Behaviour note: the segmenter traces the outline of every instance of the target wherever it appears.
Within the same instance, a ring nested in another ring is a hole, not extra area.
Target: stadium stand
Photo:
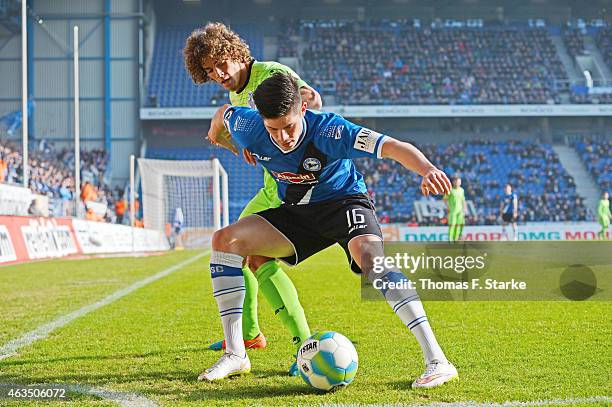
[[[595,37],[597,46],[605,60],[608,66],[612,69],[612,27],[606,27],[598,30],[597,34]]]
[[[589,216],[584,204],[584,199],[577,195],[574,181],[562,166],[550,145],[519,141],[495,142],[480,140],[453,144],[419,145],[423,152],[436,163],[440,163],[448,175],[458,175],[462,177],[467,199],[472,200],[477,210],[478,216],[467,220],[469,224],[496,224],[503,188],[506,183],[511,183],[519,195],[520,221],[565,221],[586,220]],[[370,193],[375,199],[379,214],[384,217],[388,216],[390,222],[416,222],[412,208],[413,200],[421,198],[418,188],[420,180],[416,175],[409,175],[396,162],[372,160],[365,160],[360,163],[371,189]]]
[[[561,93],[568,91],[568,77],[546,27],[530,27],[525,24],[501,25],[497,23],[485,23],[483,27],[461,28],[417,26],[411,20],[372,20],[358,21],[289,19],[281,21],[277,44],[277,58],[297,58],[301,76],[320,91],[322,95],[335,104],[557,104],[562,102]],[[146,105],[150,107],[193,107],[218,105],[227,101],[227,92],[214,86],[194,86],[183,65],[182,50],[186,38],[194,27],[162,25],[157,31],[151,70],[148,80]],[[263,35],[257,26],[243,24],[232,27],[249,43],[253,55],[259,60],[263,55]],[[570,56],[583,55],[585,51],[583,35],[578,28],[566,27],[560,30]],[[612,44],[610,28],[601,28],[596,35],[597,43],[609,65],[612,61]],[[593,98],[571,92],[571,103],[611,103],[612,95],[606,94]]]
[[[563,38],[564,43],[568,52],[570,56],[574,57],[586,54],[586,51],[582,32],[580,29],[568,27],[565,27],[562,32]]]
[[[294,57],[298,55],[299,33],[299,20],[295,19],[286,19],[281,22],[281,27],[280,31],[284,36],[282,39],[279,37],[277,52],[277,58],[290,57]]]
[[[563,33],[564,41],[569,54],[574,57],[588,54],[584,42],[584,35],[593,36],[598,47],[607,65],[612,67],[612,30],[606,27],[588,30],[584,29],[572,28],[566,27]],[[570,99],[572,103],[584,104],[589,103],[607,104],[612,103],[612,93],[606,93],[591,95],[584,92],[572,92]]]
[[[186,39],[191,32],[191,28],[171,26],[162,26],[157,32],[153,57],[151,65],[151,71],[148,83],[148,95],[147,106],[152,107],[196,107],[223,104],[227,99],[227,92],[216,86],[195,86],[184,67],[182,52]],[[261,33],[256,27],[249,25],[240,25],[232,28],[236,30],[249,45],[252,55],[260,59],[263,54],[263,37]]]
[[[585,220],[589,217],[582,198],[577,195],[574,181],[562,166],[550,145],[519,141],[497,142],[480,140],[452,144],[418,145],[435,163],[441,163],[448,174],[462,174],[467,198],[472,200],[478,211],[477,219],[467,219],[470,224],[496,224],[504,183],[511,182],[520,197],[521,221],[556,221]],[[375,201],[379,218],[384,222],[401,222],[418,223],[414,214],[414,201],[422,198],[419,189],[420,178],[406,171],[398,164],[389,160],[357,159],[357,166],[365,176],[370,195]],[[248,202],[262,185],[261,170],[247,165],[238,157],[225,150],[209,147],[193,148],[162,148],[148,149],[146,156],[152,158],[185,160],[218,158],[229,173],[230,220],[234,221]],[[428,225],[444,222],[444,219],[427,220]]]
[[[49,197],[51,215],[56,216],[68,216],[72,215],[75,190],[74,169],[74,155],[72,150],[66,149],[57,150],[52,142],[41,140],[36,143],[36,147],[30,150],[28,160],[30,169],[29,188],[35,193]],[[105,220],[114,222],[115,216],[114,210],[116,201],[123,196],[123,190],[118,187],[112,191],[105,181],[108,159],[107,153],[100,149],[82,150],[80,154],[81,162],[81,191],[88,191],[88,200],[107,203],[108,210]],[[23,158],[20,146],[7,140],[0,140],[0,182],[11,184],[21,184],[23,180]]]
[[[320,89],[324,96],[335,96],[335,104],[524,104],[560,103],[557,81],[567,81],[567,76],[547,31],[542,28],[515,27],[488,25],[483,28],[442,28],[414,27],[413,23],[404,21],[376,21],[352,22],[315,20],[300,22],[301,35],[306,42],[304,51],[299,56],[302,76]],[[288,35],[282,32],[279,38],[284,38]]]
[[[599,141],[587,138],[581,141],[574,142],[573,146],[579,153],[588,170],[593,176],[601,191],[605,191],[612,192],[612,157],[610,153],[612,150],[612,141],[608,140],[604,141]]]

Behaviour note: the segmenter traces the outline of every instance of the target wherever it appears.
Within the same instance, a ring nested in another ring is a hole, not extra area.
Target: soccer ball
[[[357,371],[358,365],[358,356],[355,348],[351,341],[344,336],[336,332],[327,331],[320,333],[316,333],[306,340],[302,345],[298,351],[297,362],[302,379],[311,386],[318,389],[328,391],[340,387],[346,386],[353,381]]]

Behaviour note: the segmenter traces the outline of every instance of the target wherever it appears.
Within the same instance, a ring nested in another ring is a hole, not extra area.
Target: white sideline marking
[[[130,392],[122,392],[93,387],[85,385],[78,384],[74,385],[64,385],[67,389],[78,393],[92,395],[114,402],[123,407],[156,407],[159,405],[152,400],[151,400],[139,394]]]
[[[590,403],[612,403],[612,397],[604,396],[592,396],[594,397],[580,398],[554,399],[547,400],[525,401],[507,401],[499,403],[497,402],[481,402],[471,401],[449,402],[417,403],[419,404],[405,404],[401,403],[395,404],[372,404],[368,406],[391,407],[477,407],[517,407],[570,405]],[[329,407],[346,407],[359,406],[359,404],[328,404]]]
[[[18,338],[11,341],[0,347],[0,360],[10,357],[15,355],[19,348],[30,345],[36,341],[46,338],[53,331],[66,325],[74,320],[126,296],[134,291],[166,276],[184,267],[209,254],[211,250],[206,251],[148,277],[136,282],[109,295],[103,299],[94,303],[85,306],[69,314],[62,316],[51,322],[42,325]]]

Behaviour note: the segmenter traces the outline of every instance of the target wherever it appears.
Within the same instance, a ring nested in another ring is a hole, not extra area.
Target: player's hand
[[[257,160],[248,149],[243,149],[242,152],[243,157],[246,162],[250,165],[256,166],[257,164]]]
[[[231,135],[224,127],[216,133],[214,132],[212,126],[205,138],[213,145],[220,147],[225,148],[232,152],[234,155],[238,155],[238,151],[234,144],[232,143],[231,139]]]
[[[450,181],[444,172],[436,168],[433,168],[428,172],[424,175],[421,184],[421,190],[423,195],[427,196],[431,193],[438,195],[444,195],[449,193],[452,187],[452,185]]]

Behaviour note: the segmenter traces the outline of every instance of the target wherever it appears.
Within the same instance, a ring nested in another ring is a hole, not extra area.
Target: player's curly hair
[[[195,84],[203,84],[210,80],[203,68],[202,63],[205,58],[209,57],[217,61],[230,60],[245,63],[249,63],[252,59],[250,52],[249,47],[237,34],[222,23],[217,22],[207,24],[204,28],[200,28],[193,31],[186,41],[186,45],[183,51],[185,66]]]

